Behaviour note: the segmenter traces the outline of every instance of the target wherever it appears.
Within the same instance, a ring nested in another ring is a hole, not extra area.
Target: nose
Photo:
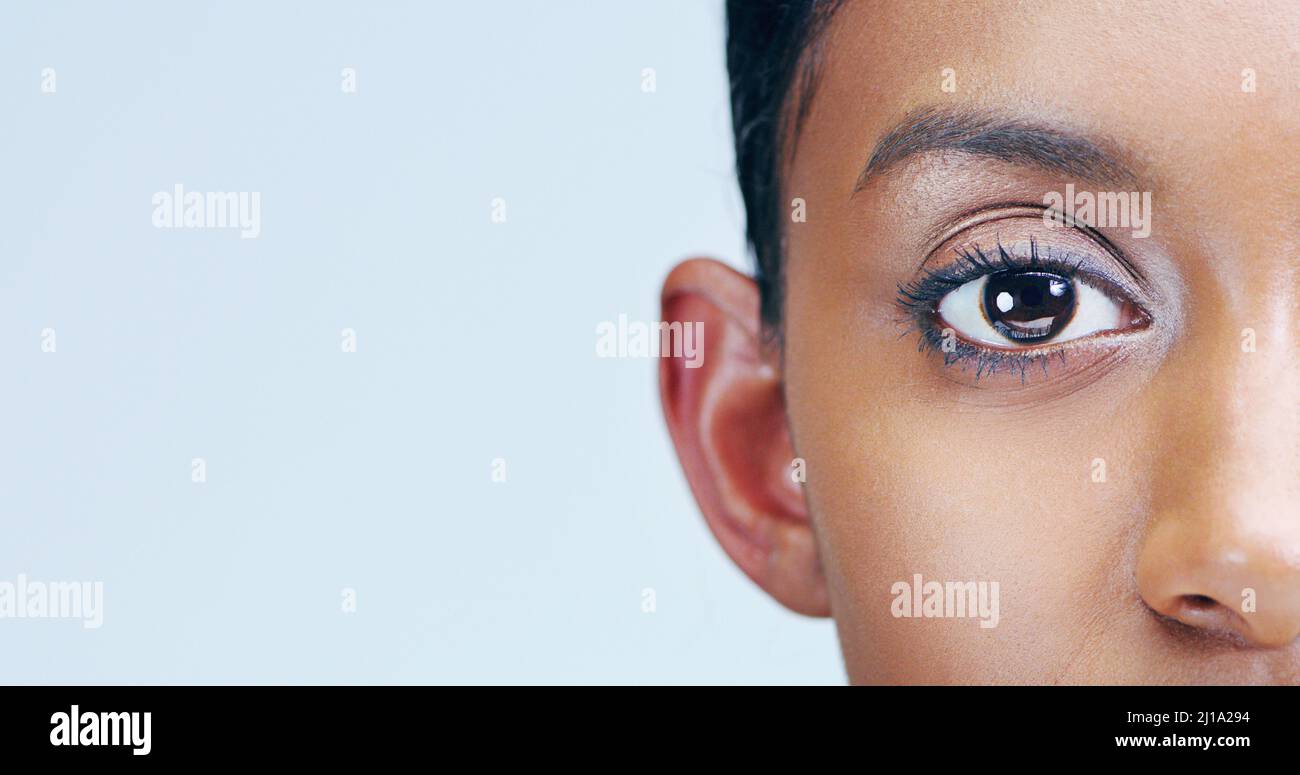
[[[1162,459],[1136,568],[1137,589],[1151,610],[1201,630],[1234,635],[1259,648],[1278,648],[1290,645],[1300,636],[1300,471],[1297,454],[1300,432],[1296,398],[1300,393],[1300,368],[1293,355],[1290,325],[1276,325],[1273,352],[1248,355],[1229,347],[1212,353],[1215,379],[1181,378],[1178,398],[1168,402],[1163,431]]]
[[[1149,532],[1138,563],[1137,578],[1139,592],[1151,610],[1203,631],[1232,634],[1257,647],[1274,648],[1289,645],[1300,635],[1300,566],[1295,553],[1300,543],[1294,529],[1270,530],[1241,518],[1203,520],[1184,516],[1159,520]]]

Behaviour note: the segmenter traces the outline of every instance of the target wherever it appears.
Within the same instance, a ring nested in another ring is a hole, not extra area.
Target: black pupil
[[[1068,324],[1074,313],[1076,305],[1073,283],[1068,277],[1046,272],[1004,272],[990,276],[985,288],[983,301],[985,316],[996,331],[1013,342],[1038,342],[1050,340]]]

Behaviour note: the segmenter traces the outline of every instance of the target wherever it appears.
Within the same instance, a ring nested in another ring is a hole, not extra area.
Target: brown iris
[[[990,275],[984,290],[983,303],[985,316],[996,331],[1013,342],[1026,343],[1048,341],[1062,330],[1071,320],[1077,305],[1072,281],[1067,277],[1049,272],[1013,271]]]

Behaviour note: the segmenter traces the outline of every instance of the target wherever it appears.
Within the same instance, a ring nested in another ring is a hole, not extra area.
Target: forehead
[[[1134,156],[1150,187],[1185,187],[1212,177],[1221,196],[1234,185],[1256,195],[1261,181],[1291,182],[1268,188],[1294,191],[1300,169],[1300,22],[1300,4],[1216,4],[1183,2],[1100,4],[1082,10],[1068,2],[886,3],[862,1],[844,3],[825,33],[820,74],[812,110],[796,141],[792,174],[850,191],[874,144],[910,112],[929,106],[989,108],[1042,120],[1114,140]]]

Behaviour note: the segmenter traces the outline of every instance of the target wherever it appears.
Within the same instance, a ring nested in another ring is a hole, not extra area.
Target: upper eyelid
[[[985,205],[967,210],[939,225],[926,236],[926,243],[934,245],[923,258],[920,264],[921,269],[950,242],[961,233],[995,221],[1019,217],[1042,217],[1042,213],[1046,210],[1041,203],[1017,202],[1002,202],[994,204]],[[991,217],[990,213],[998,213],[1000,217]]]
[[[956,275],[952,282],[965,282],[1002,271],[1021,271],[1036,267],[1048,271],[1058,271],[1072,277],[1080,274],[1099,277],[1104,280],[1111,280],[1106,273],[1094,269],[1088,258],[1067,249],[1048,248],[1043,253],[1034,240],[1030,240],[1030,254],[1026,256],[1016,249],[1008,250],[999,240],[995,250],[985,251],[976,243],[972,243],[969,249],[959,252],[958,257],[940,269],[926,267],[922,270],[927,276],[939,280],[945,274]]]
[[[1142,294],[1116,275],[1098,268],[1088,258],[1068,249],[1048,247],[1047,252],[1038,255],[1037,263],[1033,263],[1033,240],[1030,241],[1032,255],[1022,256],[1019,249],[1006,249],[1000,240],[996,243],[997,258],[990,259],[987,252],[973,264],[955,258],[947,267],[938,269],[923,266],[920,278],[898,286],[897,303],[915,313],[929,314],[939,299],[964,284],[999,271],[1021,271],[1036,267],[1048,271],[1055,271],[1109,293],[1117,294],[1145,309],[1145,305],[1138,299]],[[982,249],[972,241],[971,246],[977,251]],[[1001,266],[992,262],[1002,262]]]
[[[917,268],[922,271],[955,239],[966,232],[1005,220],[1031,218],[1041,221],[1045,213],[1053,212],[1054,208],[1047,207],[1040,203],[1011,201],[980,206],[970,210],[950,220],[927,239],[933,246],[925,255]],[[1116,244],[1095,228],[1084,224],[1074,224],[1058,227],[1062,233],[1080,236],[1109,255],[1132,280],[1137,294],[1152,295],[1152,289],[1149,279]],[[1122,287],[1128,283],[1117,283]]]

